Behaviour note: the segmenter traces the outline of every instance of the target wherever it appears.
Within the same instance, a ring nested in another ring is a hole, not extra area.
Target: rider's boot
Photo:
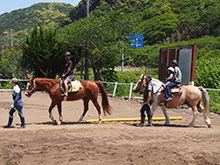
[[[152,127],[152,115],[148,115],[148,122],[147,126]]]
[[[21,126],[17,128],[25,128],[25,121],[24,117],[22,117],[20,118],[21,122]]]
[[[5,128],[14,128],[11,126],[13,119],[14,118],[9,117],[8,124],[2,127]]]
[[[138,124],[139,127],[143,127],[144,125],[145,120],[145,116],[141,116],[141,123]]]

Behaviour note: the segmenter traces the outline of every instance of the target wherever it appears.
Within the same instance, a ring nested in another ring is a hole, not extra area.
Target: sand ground
[[[14,128],[10,129],[4,129],[3,125],[7,124],[8,118],[8,112],[7,108],[12,104],[12,99],[11,92],[0,92],[0,164],[11,165],[46,165],[67,165],[71,164],[78,165],[88,165],[103,164],[107,165],[118,164],[122,165],[127,164],[131,165],[154,164],[176,164],[189,164],[204,164],[215,165],[220,164],[220,115],[211,113],[210,117],[212,124],[212,128],[207,128],[202,114],[198,114],[196,127],[191,128],[186,126],[192,121],[192,112],[185,108],[169,108],[168,113],[170,117],[182,116],[183,120],[172,120],[169,126],[164,126],[164,121],[153,121],[153,127],[135,127],[140,121],[120,122],[107,122],[99,124],[84,122],[90,119],[97,119],[98,116],[95,108],[90,102],[90,108],[82,123],[76,124],[83,111],[83,103],[81,100],[72,102],[62,102],[63,112],[63,121],[62,125],[53,125],[48,115],[48,109],[51,101],[47,93],[34,93],[32,97],[28,99],[23,95],[24,106],[23,110],[26,121],[26,129],[17,129],[20,124],[19,115],[15,116],[13,123]],[[123,100],[119,98],[113,98],[109,97],[110,104],[113,108],[112,115],[103,116],[104,119],[115,118],[139,118],[141,105],[139,100]],[[163,117],[162,111],[158,109],[153,117]],[[56,106],[53,111],[54,119],[59,119]],[[101,103],[100,97],[98,102]]]

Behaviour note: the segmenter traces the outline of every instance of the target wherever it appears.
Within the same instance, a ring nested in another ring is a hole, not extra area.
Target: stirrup
[[[66,97],[68,97],[65,93],[63,94],[61,94],[61,96]]]

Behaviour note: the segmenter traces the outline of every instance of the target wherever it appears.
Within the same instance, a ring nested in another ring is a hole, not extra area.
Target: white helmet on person
[[[174,72],[174,68],[173,67],[169,67],[168,70],[172,72]]]
[[[69,52],[65,52],[65,56],[71,56],[71,53]]]

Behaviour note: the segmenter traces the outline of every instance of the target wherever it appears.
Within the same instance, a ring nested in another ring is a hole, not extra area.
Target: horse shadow
[[[159,123],[154,124],[153,122],[152,127],[169,127],[173,128],[171,127],[176,128],[190,128],[192,127],[188,127],[188,125],[173,124],[166,125],[162,124],[157,124]],[[125,123],[123,124],[136,127],[140,127],[139,124],[140,123]],[[205,128],[205,126],[194,126],[193,128]],[[145,127],[150,127],[148,126],[142,126]]]
[[[74,125],[78,124],[76,125],[83,124],[87,124],[85,125],[91,124],[95,124],[97,123],[83,122],[79,122],[81,123],[75,122],[62,122],[61,125]],[[59,124],[55,123],[54,123],[50,121],[46,122],[40,123],[35,123],[33,124],[40,125],[55,125],[55,126]]]

